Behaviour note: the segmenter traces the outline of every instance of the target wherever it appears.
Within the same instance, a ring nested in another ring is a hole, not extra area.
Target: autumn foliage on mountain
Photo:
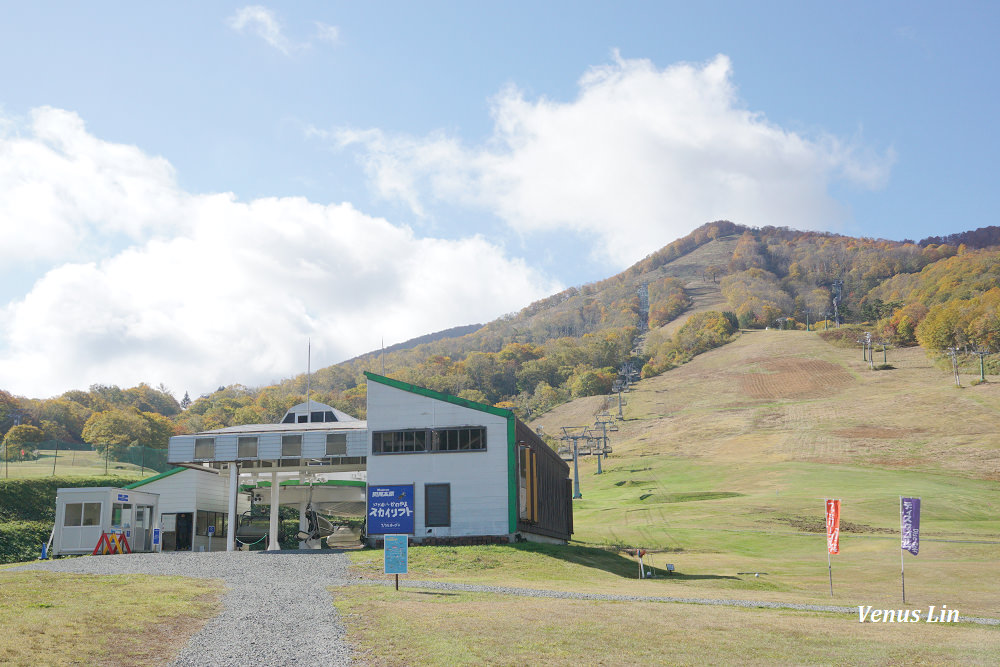
[[[739,329],[774,327],[799,329],[834,326],[834,296],[839,293],[836,312],[840,320],[891,345],[923,345],[932,354],[947,348],[1000,352],[1000,228],[995,227],[914,242],[851,237],[774,227],[748,228],[724,220],[705,224],[609,279],[561,291],[467,333],[467,327],[365,355],[312,373],[312,397],[363,419],[366,401],[363,371],[368,370],[469,399],[513,409],[526,418],[573,398],[609,393],[623,363],[630,360],[647,377],[665,372],[700,353],[728,342]],[[95,385],[88,391],[71,391],[52,399],[27,399],[0,392],[0,434],[11,431],[15,412],[22,414],[22,423],[37,430],[26,435],[19,426],[16,437],[99,443],[149,442],[162,447],[171,433],[197,432],[237,424],[278,421],[289,407],[305,399],[306,381],[304,374],[269,387],[252,388],[234,384],[191,401],[187,397],[179,404],[164,387],[154,389],[146,385],[128,389]],[[648,292],[648,311],[643,310],[639,290],[644,284]],[[698,308],[698,298],[717,305],[713,309]],[[847,329],[842,337],[849,340],[855,329]]]

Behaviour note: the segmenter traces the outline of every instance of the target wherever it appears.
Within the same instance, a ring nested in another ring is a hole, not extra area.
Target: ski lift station
[[[324,539],[338,530],[326,517],[364,518],[366,542],[377,545],[385,534],[408,534],[414,543],[439,544],[501,543],[525,540],[565,543],[572,535],[572,491],[568,464],[510,411],[448,395],[367,372],[367,422],[328,406],[311,400],[291,408],[279,423],[233,426],[169,439],[168,461],[179,468],[122,489],[59,489],[53,554],[68,553],[69,544],[90,553],[102,530],[125,524],[162,527],[160,547],[145,538],[136,550],[232,550],[256,540],[278,550],[279,508],[282,504],[299,510],[299,548],[321,548]],[[99,520],[96,507],[88,509],[84,491],[102,495]],[[268,507],[261,518],[247,522],[249,504]],[[214,527],[214,540],[209,547],[208,526]],[[85,522],[84,515],[99,523],[97,529]],[[129,501],[115,500],[125,493]]]

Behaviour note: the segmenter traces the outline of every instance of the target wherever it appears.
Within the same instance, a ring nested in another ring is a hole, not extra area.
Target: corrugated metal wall
[[[519,468],[518,475],[518,530],[558,539],[569,540],[573,530],[572,505],[572,488],[569,483],[569,466],[528,427],[518,419],[516,426],[516,437],[518,448],[527,447],[532,451],[528,488],[522,487],[523,481]],[[530,505],[525,513],[525,501]],[[528,519],[522,518],[527,513]]]

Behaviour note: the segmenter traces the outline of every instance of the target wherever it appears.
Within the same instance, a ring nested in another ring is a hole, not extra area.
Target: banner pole
[[[832,571],[832,563],[831,558],[828,547],[828,568],[829,572],[830,590],[830,594],[832,598],[834,594],[833,592]]]
[[[902,495],[899,498],[900,503],[899,507],[901,531],[901,544],[900,548],[901,568],[902,601],[905,605],[905,562],[902,545],[903,535],[903,506]]]

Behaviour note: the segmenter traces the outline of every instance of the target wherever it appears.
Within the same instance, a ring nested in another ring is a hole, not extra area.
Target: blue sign
[[[129,498],[128,494],[120,493],[118,494],[117,495],[117,500],[121,502],[127,502]]]
[[[376,486],[368,485],[367,490],[367,533],[370,535],[395,533],[400,534],[414,534],[414,484],[408,485]]]
[[[215,532],[215,526],[210,524],[207,528],[207,532],[208,536],[212,536]]]
[[[153,531],[152,544],[157,547],[160,543],[160,529],[156,527]]]
[[[408,558],[408,535],[385,535],[384,542],[384,566],[385,574],[407,574]]]

